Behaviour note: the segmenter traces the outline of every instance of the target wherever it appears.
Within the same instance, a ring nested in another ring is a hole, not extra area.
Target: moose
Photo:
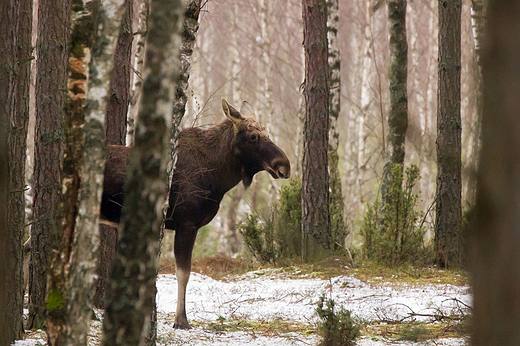
[[[166,215],[165,227],[175,231],[174,248],[178,286],[178,296],[174,328],[189,329],[185,306],[186,288],[190,276],[192,251],[199,228],[209,223],[216,214],[224,194],[242,181],[246,187],[250,186],[254,175],[265,169],[274,179],[290,177],[290,163],[285,153],[271,141],[264,128],[255,120],[254,111],[250,104],[244,101],[239,111],[222,98],[222,108],[227,119],[220,123],[206,129],[196,128],[184,129],[180,134],[178,145],[178,156],[169,195],[169,208]],[[123,146],[109,146],[104,176],[104,183],[101,208],[101,218],[107,221],[118,223],[121,217],[121,210],[124,206],[123,188],[126,177],[126,169],[130,148]]]

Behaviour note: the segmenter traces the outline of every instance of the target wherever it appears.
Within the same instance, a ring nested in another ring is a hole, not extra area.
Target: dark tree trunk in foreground
[[[520,3],[501,0],[490,0],[488,10],[488,23],[484,46],[483,65],[484,89],[483,94],[482,144],[477,181],[477,200],[472,240],[471,265],[474,300],[472,344],[476,346],[507,346],[520,345],[520,243],[520,161],[520,71],[518,63],[520,59]]]
[[[56,212],[61,196],[61,176],[65,135],[63,130],[64,108],[67,91],[68,43],[70,34],[70,0],[40,0],[38,14],[38,24],[36,96],[36,126],[35,137],[34,190],[33,217],[36,222],[32,225],[31,236],[31,259],[29,281],[29,313],[27,325],[29,329],[43,327],[46,294],[47,290],[47,274],[49,269],[50,255],[51,232],[56,226]]]
[[[3,1],[0,7],[0,30],[4,35],[0,44],[0,106],[0,129],[0,149],[2,153],[0,159],[2,170],[0,174],[1,187],[0,226],[2,234],[0,238],[0,261],[3,271],[0,280],[0,345],[9,345],[16,339],[21,337],[23,330],[23,300],[24,284],[22,269],[23,257],[22,253],[23,233],[25,221],[25,173],[26,147],[29,112],[29,93],[31,50],[32,2],[28,0],[18,1]]]
[[[461,173],[461,84],[460,80],[461,66],[461,0],[447,0],[438,2],[439,22],[438,99],[437,122],[437,170],[435,241],[435,251],[436,261],[441,267],[446,268],[460,265],[462,260],[462,244]]]
[[[304,128],[304,136],[302,170],[302,259],[306,261],[314,257],[316,249],[320,246],[329,249],[331,245],[329,206],[328,146],[329,130],[329,83],[328,60],[327,27],[327,10],[325,1],[317,0],[303,0],[302,7],[304,28],[305,78],[304,93],[306,104],[306,110]]]
[[[382,193],[383,208],[386,210],[385,206],[396,202],[391,200],[389,191],[393,181],[392,167],[397,164],[401,166],[402,172],[405,155],[405,138],[408,125],[407,77],[407,54],[408,50],[406,30],[406,8],[407,4],[406,0],[388,0],[389,33],[390,65],[389,69],[390,91],[390,111],[388,117],[388,160],[384,167]]]
[[[11,275],[8,269],[10,265],[10,255],[8,249],[8,242],[11,236],[8,227],[8,203],[7,203],[9,192],[8,155],[8,112],[4,112],[2,108],[0,111],[0,261],[9,265],[0,267],[0,326],[2,326],[0,337],[0,346],[10,346],[14,340],[18,339],[21,335],[22,329],[13,324],[13,315],[17,314],[17,311],[12,312],[8,307],[10,303],[9,297],[7,293],[15,284]],[[1,69],[0,74],[0,81],[6,81],[7,71]],[[6,102],[7,93],[0,91],[0,102]],[[0,47],[7,49],[8,48],[0,43]],[[5,64],[2,54],[0,61]],[[4,10],[4,5],[0,9]],[[9,23],[3,20],[3,23]],[[7,39],[3,42],[7,43]],[[6,87],[3,91],[7,91]]]
[[[108,295],[108,303],[103,324],[104,335],[103,345],[135,345],[148,343],[151,316],[154,309],[155,282],[157,275],[157,264],[160,245],[159,241],[163,216],[162,208],[156,208],[166,203],[167,185],[166,167],[168,160],[169,122],[172,112],[172,105],[179,68],[179,46],[181,26],[184,10],[182,1],[151,0],[150,29],[147,44],[145,78],[134,147],[129,160],[128,179],[125,188],[125,206],[122,217],[121,234],[118,245]]]

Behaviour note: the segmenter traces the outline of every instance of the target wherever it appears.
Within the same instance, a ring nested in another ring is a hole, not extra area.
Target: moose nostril
[[[289,168],[285,166],[282,166],[278,168],[278,174],[280,178],[286,179],[290,177],[290,170]]]

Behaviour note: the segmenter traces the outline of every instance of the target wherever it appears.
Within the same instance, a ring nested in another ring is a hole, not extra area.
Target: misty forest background
[[[1,193],[9,194],[9,202],[1,200],[3,238],[6,279],[4,301],[9,311],[1,316],[0,327],[11,317],[9,342],[21,336],[23,295],[22,242],[32,235],[27,329],[46,326],[49,344],[62,344],[63,338],[86,337],[92,288],[96,260],[98,215],[105,143],[129,145],[143,161],[131,163],[137,188],[128,190],[126,208],[147,210],[134,218],[124,216],[119,238],[126,237],[137,253],[115,258],[121,272],[135,268],[146,279],[140,283],[111,280],[123,292],[142,289],[142,297],[120,294],[108,299],[121,299],[121,310],[106,310],[104,344],[112,344],[117,327],[126,323],[124,311],[142,303],[144,307],[131,316],[139,327],[123,326],[139,340],[142,325],[151,321],[150,338],[154,343],[153,313],[160,223],[157,205],[167,176],[168,137],[175,150],[179,127],[208,126],[222,122],[221,98],[238,107],[247,99],[273,141],[288,155],[293,170],[290,181],[272,180],[267,173],[258,174],[249,190],[239,185],[226,195],[214,220],[199,231],[194,259],[219,255],[247,257],[248,263],[284,265],[342,256],[351,267],[369,260],[392,266],[406,264],[473,269],[475,308],[475,343],[490,345],[497,329],[513,346],[519,338],[520,305],[508,310],[510,290],[520,291],[517,275],[518,185],[518,91],[518,23],[519,4],[508,7],[506,0],[489,0],[489,25],[484,0],[457,0],[429,1],[377,0],[327,1],[295,0],[122,1],[10,0],[2,6],[3,29],[13,34],[2,43],[2,90],[1,144],[0,161],[11,164],[0,171]],[[101,225],[100,263],[105,274],[111,271],[118,231],[113,226]],[[173,259],[172,234],[166,231],[161,255],[166,265]],[[39,202],[34,193],[36,182],[57,179],[43,188],[52,197]],[[63,327],[76,320],[77,332]],[[483,51],[484,26],[490,35]],[[309,143],[316,132],[325,140]],[[154,232],[140,232],[144,223]],[[45,94],[55,92],[57,103]],[[153,174],[144,174],[142,168],[152,168]],[[509,344],[498,337],[495,345]],[[69,312],[67,303],[79,309]],[[145,165],[147,154],[153,164]]]

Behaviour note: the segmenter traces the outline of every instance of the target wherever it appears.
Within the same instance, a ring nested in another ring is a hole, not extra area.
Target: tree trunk
[[[139,20],[138,27],[138,34],[136,40],[136,45],[137,47],[135,56],[133,59],[133,71],[134,75],[130,101],[127,118],[128,122],[127,141],[128,146],[133,146],[135,133],[135,125],[137,121],[142,89],[143,80],[142,76],[144,63],[144,59],[146,44],[146,39],[148,32],[147,22],[149,15],[149,0],[138,0],[140,4]]]
[[[48,263],[50,259],[51,231],[58,227],[56,214],[61,195],[61,182],[65,134],[63,129],[64,107],[66,98],[71,6],[69,0],[40,0],[38,15],[37,70],[36,87],[36,116],[33,217],[36,222],[32,225],[31,236],[31,259],[29,281],[29,312],[27,325],[29,329],[43,327],[47,286]]]
[[[471,266],[474,299],[472,345],[479,346],[511,346],[520,344],[520,300],[516,299],[520,294],[520,214],[518,208],[520,204],[520,168],[518,159],[520,155],[520,90],[518,86],[520,82],[520,71],[517,64],[520,59],[520,8],[519,3],[501,0],[489,0],[487,27],[483,60],[483,78],[484,82],[483,97],[482,144],[477,180],[477,199],[472,239]]]
[[[485,25],[486,21],[486,0],[471,0],[471,17],[473,37],[474,38],[476,65],[475,70],[475,96],[476,102],[477,118],[472,131],[473,138],[470,152],[467,156],[469,160],[468,164],[470,171],[466,192],[466,198],[470,203],[474,203],[476,198],[476,174],[478,166],[478,154],[480,146],[480,140],[482,117],[482,49]]]
[[[99,138],[108,145],[125,145],[127,137],[127,116],[129,108],[130,96],[130,79],[132,71],[132,47],[133,35],[132,28],[134,0],[124,0],[124,11],[115,48],[113,68],[110,76],[109,97],[106,109],[106,115],[103,117],[106,122],[106,135]],[[113,262],[115,251],[115,244],[117,241],[117,229],[108,225],[103,225],[99,230],[97,237],[110,244],[114,244],[114,248],[110,248],[103,243],[101,245],[97,260],[98,263],[96,285],[96,291],[93,300],[93,305],[99,308],[104,308],[103,304],[108,283],[108,279]]]
[[[331,248],[329,205],[328,145],[329,129],[329,85],[326,2],[318,0],[303,0],[304,45],[305,53],[305,78],[304,93],[306,104],[306,110],[304,126],[304,136],[302,170],[302,258],[305,262],[316,256],[316,243],[327,249]]]
[[[32,1],[28,0],[21,1],[4,1],[0,7],[0,26],[5,34],[0,47],[0,84],[4,87],[0,88],[0,113],[2,133],[0,133],[2,158],[1,191],[2,206],[0,207],[2,236],[0,240],[2,257],[0,261],[3,265],[4,275],[0,275],[0,291],[2,295],[0,299],[0,324],[2,328],[0,335],[0,345],[9,345],[16,339],[22,338],[23,326],[23,255],[22,249],[25,218],[25,169],[27,136],[29,113],[29,96],[31,49]]]
[[[388,117],[388,130],[387,143],[389,156],[384,168],[382,188],[381,187],[383,205],[384,211],[388,205],[396,202],[391,200],[389,190],[392,185],[393,180],[392,169],[393,165],[399,164],[402,172],[405,155],[405,138],[408,125],[407,75],[407,56],[408,50],[406,28],[406,0],[388,0],[388,15],[390,27],[389,32],[390,65],[389,69],[390,91],[390,111]]]
[[[341,64],[339,47],[337,38],[339,15],[339,7],[338,0],[327,0],[328,11],[327,13],[328,55],[328,61],[330,77],[329,84],[329,146],[328,160],[330,176],[330,223],[332,240],[332,244],[334,248],[338,245],[343,246],[347,231],[344,219],[344,204],[342,192],[341,176],[339,169],[339,156],[338,152],[339,144],[339,132],[338,123],[341,106],[341,77],[340,70]]]
[[[65,108],[64,127],[65,151],[64,155],[61,185],[61,197],[57,210],[57,223],[51,230],[51,259],[48,273],[46,315],[45,324],[47,335],[47,341],[49,345],[63,345],[67,318],[67,274],[66,269],[71,255],[77,211],[80,180],[80,172],[82,164],[84,115],[83,109],[87,95],[88,88],[87,84],[91,51],[91,45],[92,32],[87,29],[92,25],[91,13],[85,3],[80,3],[74,5],[72,14],[68,13],[71,21],[71,35],[70,42],[66,46],[70,48],[69,55],[69,71],[67,83],[68,97]]]
[[[109,99],[106,111],[106,144],[125,145],[126,141],[127,121],[127,115],[129,106],[130,94],[130,79],[132,71],[132,48],[133,34],[132,30],[133,12],[133,0],[124,0],[125,10],[119,31],[119,35],[115,51],[113,69],[110,78],[110,84]]]
[[[67,278],[67,314],[65,336],[65,343],[86,345],[88,331],[92,308],[92,298],[94,289],[97,253],[99,244],[99,212],[103,182],[103,177],[105,153],[105,134],[104,123],[109,95],[109,73],[114,65],[114,52],[116,45],[116,38],[123,11],[123,0],[102,0],[100,6],[96,20],[97,28],[93,26],[93,36],[96,40],[92,46],[92,60],[89,64],[96,67],[84,72],[89,73],[88,95],[86,100],[91,106],[85,109],[84,134],[84,148],[82,152],[83,160],[83,166],[81,170],[81,188],[79,196],[79,205],[73,239],[72,249]],[[82,12],[88,18],[83,18],[85,25],[94,18]],[[83,12],[89,7],[89,2],[85,1]],[[79,12],[80,8],[76,2],[75,10]],[[80,22],[75,28],[79,28],[83,23]]]
[[[104,309],[106,306],[106,297],[109,285],[109,281],[111,274],[116,252],[116,246],[118,238],[118,228],[108,224],[100,223],[99,226],[99,239],[98,262],[96,269],[97,280],[95,293],[93,299],[93,304],[95,307]]]
[[[129,162],[127,183],[125,189],[125,206],[122,217],[121,233],[110,283],[107,306],[103,323],[104,336],[103,345],[132,345],[145,344],[150,336],[151,319],[154,308],[155,283],[157,275],[157,265],[160,242],[161,225],[163,216],[162,206],[166,201],[168,179],[166,172],[169,137],[168,133],[175,87],[179,71],[179,53],[181,25],[183,21],[184,7],[182,1],[152,0],[150,20],[150,35],[147,43],[145,80],[143,86],[142,102],[139,111],[139,121],[134,146]]]
[[[8,207],[9,185],[8,142],[9,114],[3,107],[0,111],[0,261],[6,265],[0,266],[0,324],[2,326],[2,334],[0,334],[0,346],[8,346],[21,336],[23,329],[13,323],[18,317],[12,316],[20,313],[14,312],[9,308],[10,298],[7,293],[16,284],[9,268],[12,266],[9,250],[9,243],[11,236],[8,226]],[[2,88],[0,91],[0,102],[6,105],[8,98],[8,88]],[[8,70],[2,68],[0,71],[0,81],[8,83]],[[9,14],[16,7],[12,6],[9,11],[7,6],[2,6],[7,2],[4,2],[0,8],[3,14]],[[0,44],[3,53],[9,51],[7,46],[8,40],[3,40]],[[8,55],[0,54],[1,66],[8,66],[7,61],[5,59]],[[2,24],[10,24],[2,16]]]
[[[436,196],[435,249],[436,262],[442,267],[446,268],[460,265],[462,260],[462,241],[461,228],[462,224],[461,193],[461,115],[460,111],[461,93],[460,71],[461,67],[461,0],[448,0],[439,3],[439,34],[438,97],[437,124],[437,167],[438,165]]]

